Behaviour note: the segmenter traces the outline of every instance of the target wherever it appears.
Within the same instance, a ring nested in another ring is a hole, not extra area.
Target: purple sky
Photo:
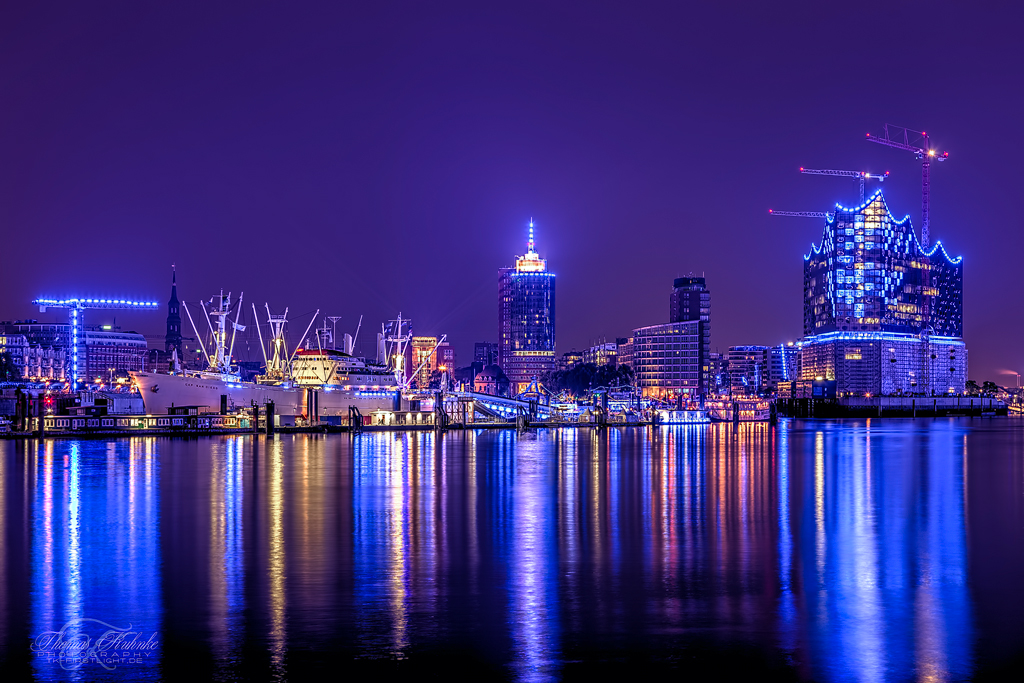
[[[0,28],[0,317],[65,318],[61,312],[40,315],[28,302],[38,296],[95,295],[151,297],[162,301],[160,314],[118,315],[119,325],[162,334],[171,262],[178,264],[180,296],[191,302],[225,288],[277,309],[290,306],[296,335],[318,307],[349,331],[362,313],[365,333],[401,310],[422,334],[448,333],[465,364],[475,341],[497,338],[496,271],[524,250],[529,217],[536,222],[538,249],[558,276],[558,352],[666,320],[671,280],[690,271],[706,274],[712,293],[713,346],[783,342],[801,335],[802,255],[822,231],[816,220],[770,217],[766,209],[821,210],[857,200],[853,182],[799,175],[798,166],[892,171],[884,187],[890,208],[920,224],[920,166],[911,155],[863,141],[887,122],[927,130],[951,159],[933,170],[932,237],[965,258],[965,331],[973,378],[1013,382],[999,371],[1024,369],[1021,258],[1024,228],[1017,202],[1024,179],[1014,141],[1024,114],[1020,10],[995,11],[984,4],[846,3],[840,8],[772,3],[645,4],[631,3],[443,3],[322,3],[161,3],[132,1],[58,4],[4,2]]]

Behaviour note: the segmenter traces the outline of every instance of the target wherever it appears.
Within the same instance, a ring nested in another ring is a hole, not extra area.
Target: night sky
[[[179,295],[191,303],[225,288],[278,310],[289,305],[297,337],[317,307],[349,332],[364,315],[362,341],[397,312],[413,318],[417,334],[448,334],[466,365],[474,342],[497,339],[497,271],[525,249],[528,220],[535,219],[538,249],[557,275],[558,353],[666,320],[671,279],[692,272],[706,275],[712,294],[712,347],[780,343],[802,335],[802,256],[821,235],[820,220],[770,217],[768,208],[822,211],[858,199],[853,181],[799,175],[799,166],[892,172],[883,188],[891,211],[920,225],[920,164],[909,154],[863,141],[887,122],[927,131],[951,159],[933,167],[932,237],[965,258],[965,333],[973,379],[1014,383],[1003,371],[1024,369],[1020,258],[1024,236],[1019,200],[1024,180],[1017,149],[1024,104],[1020,8],[982,3],[849,3],[827,9],[822,3],[465,3],[172,3],[128,1],[49,4],[4,1],[0,27],[0,318],[67,319],[63,311],[41,314],[28,303],[37,296],[127,296],[159,299],[161,312],[116,316],[121,327],[162,336],[171,265],[177,263]],[[107,323],[110,313],[96,313],[86,320]]]

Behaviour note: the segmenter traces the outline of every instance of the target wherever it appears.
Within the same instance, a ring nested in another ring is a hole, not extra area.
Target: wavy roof
[[[902,225],[911,219],[908,213],[902,219],[896,220],[886,203],[881,190],[876,190],[867,201],[855,208],[844,207],[838,202],[835,206],[835,212],[826,218],[826,223],[823,227],[823,236],[817,245],[812,242],[811,249],[804,257],[805,261],[809,260],[811,253],[820,255],[822,246],[827,238],[829,226],[833,224],[838,213],[860,213],[875,201],[880,201],[886,213],[894,224]],[[910,232],[921,254],[931,257],[940,249],[942,254],[950,264],[956,265],[962,262],[962,256],[951,258],[939,239],[930,249],[925,249],[921,244],[911,224]]]

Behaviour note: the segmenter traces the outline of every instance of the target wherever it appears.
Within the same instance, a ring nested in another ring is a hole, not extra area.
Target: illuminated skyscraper
[[[533,225],[531,220],[527,253],[516,258],[515,267],[499,269],[499,336],[498,363],[510,380],[510,392],[519,393],[535,378],[554,369],[555,357],[555,275],[547,271],[546,260],[540,258],[534,248]]]
[[[804,257],[804,338],[801,342],[802,379],[835,379],[840,394],[931,395],[963,392],[967,370],[967,351],[962,339],[962,258],[950,258],[940,241],[927,250],[919,243],[908,216],[898,221],[891,215],[879,190],[864,204],[855,208],[838,207],[826,222],[821,242]]]

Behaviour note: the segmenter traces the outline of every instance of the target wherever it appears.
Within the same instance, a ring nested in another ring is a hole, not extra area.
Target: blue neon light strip
[[[156,302],[135,301],[127,300],[73,298],[60,300],[56,299],[40,299],[33,301],[33,304],[60,307],[75,306],[85,304],[118,305],[144,307],[156,307],[160,304]]]
[[[908,213],[903,219],[896,220],[886,203],[881,190],[876,190],[869,200],[857,208],[847,208],[836,202],[835,208],[836,212],[831,216],[826,218],[826,224],[820,244],[816,245],[812,243],[811,250],[804,257],[805,261],[809,260],[812,252],[817,255],[821,254],[822,247],[827,239],[827,229],[829,225],[833,224],[839,213],[846,213],[855,214],[860,213],[874,201],[880,199],[891,222],[897,226],[902,226],[910,217]],[[929,257],[933,256],[936,250],[941,250],[943,255],[951,265],[959,265],[962,261],[962,255],[955,258],[950,257],[938,239],[929,251],[922,247],[915,231],[911,230],[914,241],[917,245],[920,253],[925,256]]]
[[[919,342],[923,340],[917,335],[906,333],[898,333],[877,331],[857,332],[840,332],[825,333],[820,335],[805,337],[797,343],[802,346],[810,344],[838,341],[890,341]],[[958,337],[936,336],[929,336],[929,342],[935,344],[963,345],[963,339]]]

